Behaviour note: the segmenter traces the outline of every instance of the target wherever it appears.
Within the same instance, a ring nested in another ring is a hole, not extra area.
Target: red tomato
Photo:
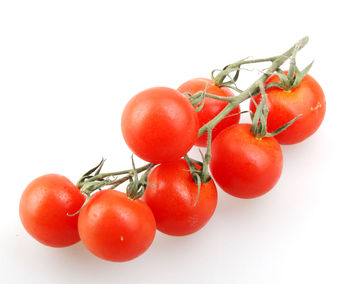
[[[182,84],[178,89],[181,93],[190,93],[193,95],[199,91],[203,91],[207,88],[206,92],[210,94],[216,95],[222,97],[232,97],[234,96],[230,89],[226,87],[217,87],[211,79],[201,78],[197,78],[188,81]],[[199,119],[199,123],[200,127],[204,125],[215,117],[219,113],[225,108],[228,102],[206,97],[204,100],[204,105],[202,109],[197,114]],[[212,140],[225,128],[234,124],[238,123],[240,119],[240,114],[236,114],[240,112],[240,107],[238,106],[229,113],[227,117],[220,121],[213,130],[212,135]],[[195,145],[203,147],[207,146],[207,133],[197,138]]]
[[[322,122],[325,115],[326,107],[326,103],[324,94],[320,86],[315,79],[308,75],[306,75],[301,82],[299,86],[289,91],[285,91],[276,87],[266,90],[267,96],[267,104],[269,111],[267,121],[267,128],[268,132],[272,132],[285,124],[300,114],[302,114],[292,125],[275,137],[280,144],[295,144],[304,140],[310,136],[318,129]],[[279,78],[277,75],[273,75],[267,80],[265,84],[273,82],[279,82]],[[255,113],[256,108],[252,100],[250,103],[250,109]],[[258,104],[261,100],[261,94],[253,98]]]
[[[142,198],[150,207],[155,217],[158,230],[166,234],[178,236],[187,235],[196,232],[208,222],[215,210],[217,202],[217,192],[216,187],[213,181],[201,185],[199,197],[196,204],[195,203],[198,191],[198,186],[194,183],[191,175],[189,171],[189,167],[183,158],[174,162],[160,165],[153,169],[149,175],[148,182],[154,186],[147,186],[146,190]]]
[[[20,217],[23,225],[27,232],[38,241],[45,245],[55,247],[63,247],[72,245],[80,240],[77,227],[78,215],[70,217],[67,213],[72,214],[77,212],[83,204],[85,199],[76,186],[64,176],[53,174],[49,174],[40,177],[32,181],[26,188],[21,197],[19,209]]]
[[[187,153],[195,143],[198,133],[199,127],[197,115],[191,103],[178,91],[164,87],[155,87],[139,93],[130,100],[123,111],[122,120],[122,132],[125,140],[130,149],[138,156],[147,161],[154,163],[161,163],[173,161],[179,159]]]
[[[226,129],[219,134],[213,142],[212,147],[212,158],[210,162],[210,167],[212,175],[216,182],[223,190],[232,195],[241,198],[254,198],[262,195],[269,191],[277,182],[281,174],[283,163],[283,158],[281,148],[277,140],[272,137],[258,139],[254,137],[250,131],[251,124],[237,124]]]
[[[78,224],[79,233],[82,241],[89,251],[95,255],[105,260],[119,262],[128,261],[137,257],[146,251],[152,243],[155,235],[156,227],[155,221],[152,213],[149,207],[142,200],[133,200],[127,197],[125,193],[109,189],[100,191],[93,195],[90,200],[80,213]]]

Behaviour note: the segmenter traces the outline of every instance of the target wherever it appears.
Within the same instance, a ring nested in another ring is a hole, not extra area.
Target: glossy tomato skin
[[[234,96],[230,89],[226,87],[219,87],[214,84],[213,80],[205,78],[196,78],[188,81],[182,84],[178,89],[181,93],[191,93],[192,95],[200,91],[203,91],[207,88],[206,92],[210,94],[216,95],[222,97],[232,97]],[[215,117],[219,113],[225,108],[228,102],[206,97],[204,100],[204,105],[202,109],[197,114],[199,119],[199,123],[200,127],[204,125]],[[240,107],[238,106],[229,113],[227,117],[220,121],[214,128],[212,134],[212,140],[224,129],[227,127],[238,123],[240,119]],[[203,147],[206,147],[207,143],[207,132],[205,134],[197,138],[195,145]]]
[[[276,87],[266,90],[267,96],[267,105],[269,109],[267,125],[268,132],[272,132],[285,124],[300,114],[302,114],[292,125],[275,137],[279,142],[281,144],[295,144],[301,142],[313,134],[320,126],[324,118],[326,109],[326,103],[324,94],[320,86],[314,78],[309,75],[306,75],[301,82],[299,86],[289,91],[285,91]],[[256,107],[252,100],[256,100],[257,104],[261,101],[261,94],[253,98],[250,103],[250,109],[255,113]],[[266,81],[266,85],[272,82],[279,82],[279,79],[277,75],[273,75]]]
[[[152,243],[156,232],[156,224],[152,213],[149,207],[141,200],[133,200],[127,197],[125,193],[113,190],[102,190],[92,196],[90,200],[80,213],[78,224],[79,232],[82,241],[89,251],[98,257],[108,261],[121,262],[132,260],[146,251]]]
[[[155,217],[158,230],[168,235],[181,236],[191,234],[199,230],[209,221],[215,210],[217,203],[217,192],[216,187],[213,181],[201,185],[200,194],[197,203],[195,204],[196,197],[198,192],[198,186],[193,182],[192,177],[189,171],[189,167],[183,158],[174,162],[160,165],[153,169],[149,175],[148,182],[154,186],[148,185],[142,198],[150,207]]]
[[[191,103],[178,91],[170,88],[162,87],[154,87],[141,92],[135,96],[129,101],[124,110],[122,116],[122,132],[125,140],[130,149],[138,156],[144,160],[154,163],[159,163],[170,162],[179,159],[187,153],[195,143],[198,133],[199,127],[197,115]]]
[[[222,131],[213,142],[212,147],[212,158],[210,162],[210,167],[212,175],[219,186],[226,192],[236,197],[243,198],[254,198],[262,195],[269,191],[277,182],[281,174],[283,163],[283,158],[281,148],[277,140],[272,137],[257,139],[250,132],[251,124],[237,124]]]
[[[19,212],[22,223],[24,227],[30,235],[42,244],[53,247],[64,247],[72,245],[80,240],[77,227],[78,215],[70,217],[67,213],[72,214],[78,211],[84,202],[85,198],[80,192],[78,188],[69,180],[63,176],[55,174],[49,174],[40,177],[32,181],[26,188],[23,193],[20,201]]]

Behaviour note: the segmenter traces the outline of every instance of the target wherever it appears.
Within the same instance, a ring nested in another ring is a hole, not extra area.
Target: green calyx
[[[208,171],[208,165],[209,161],[206,161],[206,159],[202,152],[200,150],[200,153],[202,157],[203,162],[193,159],[186,155],[184,157],[189,167],[189,170],[192,176],[193,182],[194,182],[198,185],[197,195],[194,203],[194,207],[197,203],[199,198],[201,187],[201,185],[211,181],[212,178],[209,176]],[[199,170],[196,165],[196,163],[199,167]]]
[[[296,45],[290,60],[290,63],[288,72],[286,75],[279,67],[276,71],[276,74],[279,78],[280,82],[275,82],[271,83],[264,87],[267,89],[271,87],[277,87],[286,91],[288,91],[292,90],[298,86],[301,82],[303,78],[307,75],[313,64],[313,61],[308,65],[301,71],[299,69],[296,64],[296,55],[299,48],[299,47],[300,46]]]
[[[132,166],[133,168],[131,172],[130,171],[131,176],[129,178],[129,184],[127,185],[126,192],[127,196],[131,199],[137,199],[141,197],[144,193],[147,185],[151,186],[155,186],[147,182],[149,174],[154,165],[155,164],[151,164],[143,174],[142,174],[140,180],[138,177],[138,172],[135,166],[134,160],[132,155],[131,160],[132,158]]]
[[[253,135],[258,139],[261,139],[265,137],[272,137],[280,133],[286,129],[294,123],[301,115],[301,114],[297,116],[293,119],[276,130],[270,133],[267,130],[267,120],[269,109],[268,111],[267,102],[267,94],[266,94],[264,86],[262,82],[259,87],[261,94],[261,100],[258,106],[253,98],[253,100],[252,100],[256,107],[256,109],[255,113],[251,113],[252,125],[250,130]]]
[[[184,93],[184,95],[189,97],[189,100],[194,107],[196,108],[196,112],[198,112],[202,110],[204,106],[204,101],[205,97],[212,98],[212,99],[224,101],[228,102],[232,102],[236,99],[233,97],[224,97],[208,93],[207,92],[207,88],[204,89],[206,90],[200,91],[198,92],[192,95],[193,94],[188,93]]]
[[[135,168],[133,157],[132,158],[132,169],[115,172],[105,173],[100,173],[105,161],[106,160],[102,158],[101,162],[95,167],[86,172],[78,181],[77,186],[82,194],[86,197],[85,201],[81,208],[74,214],[66,214],[69,216],[73,216],[79,213],[82,209],[88,202],[90,200],[91,194],[97,190],[108,189],[114,189],[118,186],[127,181],[129,181],[126,192],[129,198],[136,199],[140,197],[144,192],[146,185],[150,185],[147,182],[148,175],[150,171],[155,165],[151,163],[145,165],[139,168]],[[138,173],[145,172],[139,180]]]
[[[265,88],[268,89],[272,87],[277,87],[286,91],[290,91],[298,87],[304,77],[307,75],[313,64],[313,62],[310,63],[310,64],[301,71],[300,71],[296,65],[293,70],[292,72],[290,68],[287,74],[287,75],[280,69],[276,70],[276,74],[279,78],[280,82],[273,82],[266,85]]]
[[[205,96],[207,95],[206,93],[207,87],[205,90],[201,91],[198,92],[192,95],[191,93],[184,93],[184,95],[190,97],[188,98],[190,102],[195,108],[196,112],[198,112],[202,110],[203,109]]]

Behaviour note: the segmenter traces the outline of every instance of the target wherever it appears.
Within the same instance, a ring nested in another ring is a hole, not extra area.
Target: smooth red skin
[[[303,79],[298,87],[290,91],[285,91],[276,87],[266,90],[267,96],[267,105],[269,109],[267,124],[268,132],[272,132],[285,124],[300,114],[303,114],[292,125],[275,137],[281,145],[295,144],[301,142],[312,135],[320,126],[324,118],[326,109],[326,103],[324,94],[320,86],[314,78],[307,74]],[[279,82],[279,79],[277,75],[273,75],[267,80],[265,84],[273,82]],[[250,109],[255,113],[256,107],[252,100],[250,101]],[[261,94],[253,98],[258,104],[261,100]]]
[[[199,127],[197,115],[191,103],[178,91],[170,88],[162,87],[151,88],[139,93],[130,100],[123,111],[122,118],[122,132],[125,140],[130,149],[139,157],[146,161],[153,163],[161,163],[174,161],[182,157],[191,149],[195,142],[198,134]]]
[[[78,226],[81,239],[88,250],[96,256],[105,260],[117,262],[122,262],[131,260],[143,254],[150,246],[154,240],[156,229],[156,224],[151,210],[142,200],[133,200],[127,197],[125,193],[113,190],[103,190],[93,195],[89,202],[82,210],[79,217]]]
[[[243,198],[254,198],[262,195],[269,191],[277,182],[281,174],[283,165],[283,158],[281,148],[277,140],[272,137],[267,138],[257,139],[250,133],[251,124],[237,124],[222,131],[213,142],[212,147],[212,157],[210,163],[211,174],[219,186],[226,192],[236,197]]]
[[[200,229],[209,221],[215,210],[217,203],[217,192],[216,187],[213,181],[201,185],[199,198],[196,204],[195,203],[198,191],[198,186],[193,182],[192,177],[189,171],[189,167],[184,159],[170,163],[159,165],[151,171],[147,182],[155,186],[148,185],[142,199],[148,204],[152,211],[156,220],[157,229],[162,232],[169,235],[180,236],[192,234]]]
[[[219,87],[214,84],[213,80],[204,78],[196,78],[188,81],[182,84],[178,89],[181,93],[191,93],[192,95],[200,91],[204,91],[208,87],[206,91],[207,93],[215,95],[222,97],[232,97],[234,96],[230,89],[225,87]],[[228,103],[227,101],[222,101],[206,97],[204,100],[204,105],[201,111],[197,112],[200,127],[204,125],[215,117],[219,113],[225,108]],[[220,121],[213,129],[212,136],[212,140],[225,128],[238,123],[240,119],[240,107],[238,106],[229,113],[227,117]],[[197,138],[195,145],[203,147],[207,146],[207,133]]]
[[[40,177],[34,180],[28,185],[23,193],[20,201],[19,212],[22,223],[27,232],[34,238],[42,244],[53,247],[64,247],[72,245],[80,240],[77,227],[78,215],[70,217],[67,213],[72,214],[78,211],[84,202],[85,198],[80,192],[78,188],[69,180],[63,176],[55,174],[49,174]]]

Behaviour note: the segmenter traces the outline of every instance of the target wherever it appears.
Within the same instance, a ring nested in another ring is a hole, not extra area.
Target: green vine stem
[[[212,129],[208,129],[207,134],[207,147],[206,152],[204,158],[202,154],[203,164],[201,171],[201,181],[205,183],[211,180],[211,178],[208,178],[209,174],[209,163],[212,155],[211,154],[211,147],[212,133]]]
[[[245,59],[238,61],[223,68],[223,70],[213,70],[212,74],[212,78],[216,86],[229,86],[234,82],[238,79],[237,78],[229,81],[225,83],[225,79],[229,76],[230,73],[235,72],[233,71],[239,72],[241,66],[247,64],[251,64],[264,62],[268,62],[268,61],[272,62],[276,60],[279,56],[275,56],[271,57],[258,59],[247,60]],[[214,71],[220,71],[219,75],[214,76]],[[236,72],[236,76],[238,77],[238,75]]]
[[[241,66],[243,64],[270,61],[272,62],[271,65],[264,74],[249,87],[237,96],[232,98],[227,105],[219,114],[206,124],[201,127],[198,134],[198,137],[202,135],[209,130],[212,130],[221,120],[225,118],[227,114],[239,105],[239,104],[255,95],[257,95],[259,90],[259,86],[265,82],[269,76],[279,69],[282,64],[289,58],[293,55],[294,52],[300,50],[306,45],[308,41],[308,37],[304,37],[293,46],[280,56],[265,58],[266,59],[247,60],[243,60],[233,64],[223,70],[216,76],[214,81],[215,83],[224,82],[225,78],[229,75],[229,73],[236,70],[237,66]],[[229,72],[227,71],[232,70]]]
[[[83,186],[85,184],[88,182],[100,181],[106,179],[104,178],[112,177],[116,177],[118,176],[127,174],[127,176],[130,176],[133,169],[129,169],[129,170],[118,171],[114,172],[98,174],[87,178],[83,176],[79,181],[78,180],[77,186],[80,190]],[[153,164],[149,163],[141,167],[135,169],[136,172],[139,173],[144,171],[148,169]],[[128,179],[121,178],[120,180],[119,178],[120,183],[122,183]],[[110,184],[115,184],[118,182],[116,181],[114,182]]]
[[[149,163],[139,168],[135,168],[127,170],[113,172],[105,173],[100,174],[99,172],[96,174],[92,176],[85,176],[86,174],[82,176],[82,178],[78,181],[77,186],[80,189],[84,187],[87,183],[91,183],[97,181],[106,181],[106,178],[113,177],[115,178],[121,175],[128,175],[124,177],[113,181],[108,180],[110,181],[104,185],[118,185],[126,181],[131,177],[134,172],[139,173],[140,173],[146,170],[151,167],[155,164]]]

